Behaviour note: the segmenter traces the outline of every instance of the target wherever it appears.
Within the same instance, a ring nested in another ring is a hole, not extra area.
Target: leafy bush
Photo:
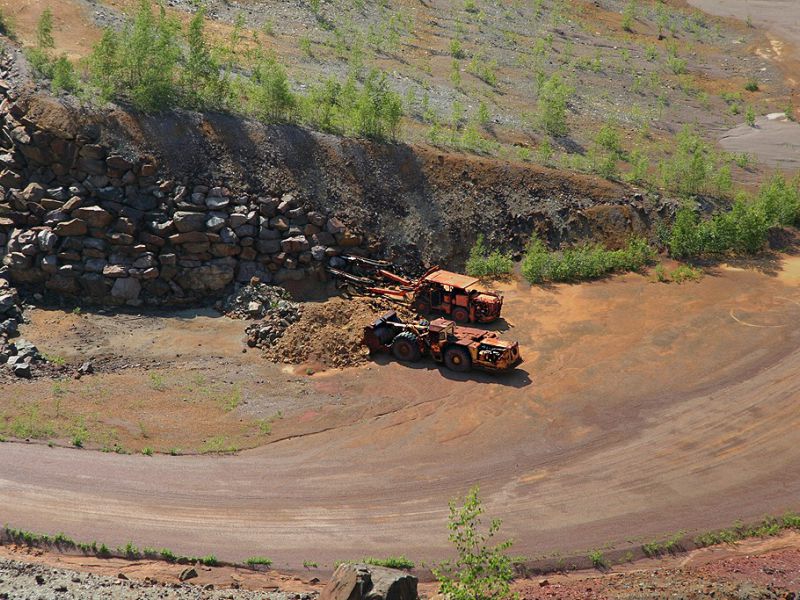
[[[663,186],[667,189],[687,197],[699,194],[708,188],[711,184],[716,163],[716,158],[710,147],[699,137],[691,127],[686,126],[677,134],[675,151],[669,159],[661,163],[661,177]]]
[[[62,90],[70,92],[76,92],[79,86],[79,83],[77,75],[72,64],[65,55],[62,55],[53,62],[52,66],[51,87],[54,93]]]
[[[567,103],[573,91],[556,72],[548,79],[544,81],[539,92],[538,103],[540,123],[544,130],[553,137],[565,136],[569,131],[566,119]]]
[[[800,217],[800,179],[788,180],[781,174],[777,172],[769,181],[762,185],[755,200],[763,205],[766,217],[770,222],[781,225],[788,226],[797,224]]]
[[[297,102],[290,89],[288,77],[284,68],[273,54],[261,54],[254,65],[250,83],[245,90],[248,96],[250,110],[260,119],[270,122],[288,121],[292,118]]]
[[[498,532],[501,524],[500,520],[493,519],[485,533],[480,531],[481,515],[484,511],[479,495],[479,490],[477,486],[470,490],[464,501],[463,506],[459,506],[455,500],[451,501],[448,527],[450,531],[449,538],[458,553],[458,558],[453,562],[445,562],[433,568],[432,572],[439,582],[441,595],[452,600],[500,600],[515,597],[510,590],[510,583],[513,577],[512,559],[504,553],[512,546],[512,541],[508,540],[495,545],[488,545]]]
[[[668,242],[670,253],[677,258],[688,258],[708,254],[742,253],[752,254],[761,250],[766,242],[768,229],[775,225],[795,225],[800,215],[800,189],[797,181],[787,181],[783,175],[777,174],[761,187],[755,199],[749,199],[741,194],[736,199],[730,211],[716,215],[701,222],[692,207],[685,207],[678,211]]]
[[[2,8],[0,8],[0,34],[13,39],[15,38],[14,26],[12,21],[10,17],[5,14]]]
[[[96,44],[88,61],[91,81],[105,98],[120,97],[128,99],[137,107],[143,110],[161,110],[174,105],[178,97],[178,88],[176,84],[176,74],[182,55],[179,36],[180,25],[178,21],[167,16],[163,6],[155,15],[150,0],[141,0],[139,7],[132,20],[126,22],[119,33],[107,28],[100,41]]]
[[[617,250],[608,250],[599,245],[585,245],[556,252],[549,251],[540,239],[534,237],[529,244],[526,254],[522,262],[522,274],[531,283],[538,283],[546,281],[573,281],[597,278],[615,272],[619,273],[637,270],[652,262],[656,253],[644,238],[632,238],[625,248]]]
[[[468,274],[477,277],[496,277],[509,274],[513,268],[513,263],[511,257],[503,254],[497,249],[490,252],[486,246],[484,237],[481,233],[477,239],[475,245],[471,248],[469,257],[466,263],[466,270]]]
[[[368,557],[363,559],[363,562],[367,564],[389,568],[409,570],[415,568],[415,563],[404,556],[399,556],[397,557],[389,557],[385,559],[381,559]]]

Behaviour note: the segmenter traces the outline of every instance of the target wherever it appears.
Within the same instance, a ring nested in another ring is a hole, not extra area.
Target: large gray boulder
[[[404,571],[363,564],[342,564],[335,571],[330,581],[321,594],[320,600],[418,600],[417,578]]]

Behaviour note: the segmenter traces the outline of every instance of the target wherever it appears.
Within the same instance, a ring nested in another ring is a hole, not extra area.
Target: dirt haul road
[[[779,272],[720,268],[697,283],[663,284],[635,274],[590,284],[531,289],[517,284],[506,285],[507,337],[520,339],[527,362],[510,376],[457,376],[426,362],[406,366],[392,362],[308,376],[311,397],[339,400],[285,411],[284,423],[293,436],[235,456],[122,455],[12,443],[0,444],[0,504],[4,523],[41,532],[63,531],[77,539],[165,547],[194,555],[211,552],[226,560],[266,554],[280,567],[300,565],[305,559],[329,566],[336,560],[403,553],[418,561],[437,559],[447,553],[447,500],[479,483],[490,515],[504,519],[503,533],[516,539],[515,552],[532,556],[546,551],[581,552],[604,544],[730,525],[737,518],[749,519],[800,507],[800,260],[793,259]],[[270,382],[287,374],[278,368],[263,367]]]

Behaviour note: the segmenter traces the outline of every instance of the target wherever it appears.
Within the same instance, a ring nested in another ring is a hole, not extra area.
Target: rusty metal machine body
[[[475,322],[482,323],[493,322],[500,317],[503,302],[503,298],[499,293],[482,289],[477,278],[448,271],[433,266],[417,280],[410,279],[394,273],[386,269],[391,263],[347,256],[341,257],[371,271],[368,276],[357,275],[329,267],[329,272],[366,293],[386,296],[410,303],[416,311],[424,315],[435,313],[447,315],[459,323]],[[379,286],[377,279],[389,282],[389,286]]]
[[[496,332],[460,326],[450,320],[442,318],[416,324],[403,322],[394,311],[389,311],[371,324],[365,327],[362,342],[372,352],[391,352],[399,361],[414,362],[427,355],[456,372],[466,372],[475,369],[491,372],[504,372],[512,369],[522,362],[518,343],[500,339]]]

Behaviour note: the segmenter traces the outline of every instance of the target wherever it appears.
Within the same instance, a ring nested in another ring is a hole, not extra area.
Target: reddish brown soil
[[[640,561],[627,565],[616,566],[605,574],[579,572],[568,575],[555,575],[517,582],[516,587],[524,600],[564,599],[622,600],[666,598],[682,598],[688,600],[712,598],[734,599],[743,598],[793,598],[800,589],[800,534],[791,533],[775,538],[749,540],[733,546],[722,546],[700,550],[670,559]]]
[[[0,0],[0,7],[5,15],[11,19],[13,29],[20,41],[32,47],[36,41],[36,25],[43,11],[49,7],[54,15],[54,37],[58,50],[67,54],[69,58],[75,60],[87,55],[95,42],[99,40],[101,33],[99,28],[93,25],[92,18],[88,9],[73,0]]]
[[[335,560],[403,553],[420,562],[447,554],[447,500],[480,483],[489,513],[504,519],[504,532],[516,540],[515,552],[536,558],[553,551],[581,555],[606,544],[635,544],[682,530],[705,530],[796,508],[800,490],[800,416],[797,411],[800,336],[795,326],[800,313],[800,261],[789,258],[784,272],[776,262],[753,263],[747,268],[715,268],[700,283],[660,284],[636,274],[589,284],[532,289],[517,283],[505,284],[503,335],[520,341],[526,362],[508,376],[455,375],[426,361],[408,367],[385,358],[362,367],[296,376],[249,353],[242,355],[224,329],[208,330],[209,342],[199,342],[204,320],[159,319],[125,341],[131,323],[122,319],[107,341],[136,361],[160,352],[181,353],[175,369],[202,369],[210,382],[239,381],[260,391],[229,414],[245,420],[258,410],[265,417],[283,411],[264,447],[234,456],[127,456],[17,444],[0,444],[0,501],[11,526],[47,532],[62,530],[75,539],[96,539],[115,546],[133,539],[139,546],[170,546],[182,554],[214,553],[227,560],[267,554],[282,568],[312,560],[330,568]],[[34,326],[23,332],[44,349],[56,334]],[[173,395],[165,394],[158,413],[176,422]],[[197,422],[184,424],[189,430],[206,427]],[[75,342],[64,335],[62,349]]]

